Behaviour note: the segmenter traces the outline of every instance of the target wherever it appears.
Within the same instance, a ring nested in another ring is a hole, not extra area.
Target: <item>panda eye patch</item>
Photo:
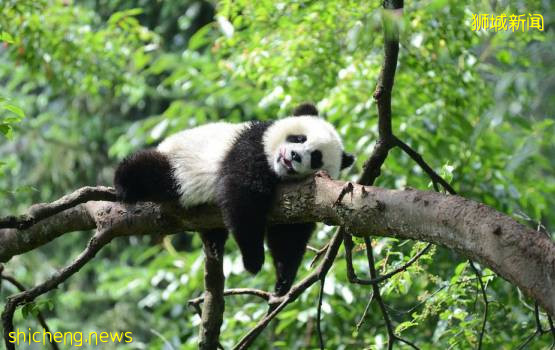
[[[311,152],[311,167],[312,169],[316,169],[321,168],[323,164],[322,157],[322,152],[319,150],[315,150]]]
[[[286,141],[290,143],[304,143],[307,139],[308,138],[304,135],[300,134],[301,135],[289,135],[286,137]]]

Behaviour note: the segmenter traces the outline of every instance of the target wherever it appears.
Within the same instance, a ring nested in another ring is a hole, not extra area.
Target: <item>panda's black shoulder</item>
[[[248,149],[252,151],[261,149],[263,153],[263,138],[265,133],[268,129],[273,123],[272,121],[251,121],[237,136],[234,141],[230,149],[230,154],[233,149],[240,148]]]
[[[272,189],[277,181],[277,176],[271,169],[264,150],[263,138],[265,133],[273,122],[267,121],[252,121],[237,136],[225,156],[220,166],[219,177],[222,178],[233,179],[236,185],[245,186],[253,190],[265,192]]]

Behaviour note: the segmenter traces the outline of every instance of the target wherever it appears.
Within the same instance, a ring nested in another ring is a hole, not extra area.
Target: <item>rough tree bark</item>
[[[225,278],[223,268],[224,242],[227,236],[227,230],[215,230],[203,231],[200,233],[203,244],[203,248],[205,256],[204,278],[205,284],[204,301],[201,313],[201,326],[199,330],[199,349],[203,350],[216,349],[219,344],[220,329],[223,322],[223,315],[225,307],[224,296],[224,288]]]
[[[332,180],[320,174],[304,182],[284,184],[280,188],[270,220],[275,223],[320,221],[332,225],[340,225],[355,235],[375,235],[427,241],[454,249],[474,260],[489,267],[505,279],[519,287],[523,292],[536,300],[551,316],[555,316],[555,244],[551,239],[536,231],[528,228],[490,207],[461,197],[412,189],[394,190],[365,186],[353,185],[353,191],[344,195],[340,203],[335,202],[345,186],[344,182]],[[142,203],[135,205],[126,205],[116,202],[91,201],[46,218],[26,230],[0,229],[0,262],[6,262],[13,256],[24,253],[52,240],[66,232],[111,226],[112,235],[119,236],[206,230],[224,226],[217,208],[207,206],[184,210],[176,206]]]

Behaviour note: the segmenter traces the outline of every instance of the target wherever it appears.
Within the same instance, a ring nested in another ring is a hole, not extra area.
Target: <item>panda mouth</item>
[[[292,161],[286,158],[285,155],[285,150],[280,150],[280,153],[277,161],[282,163],[281,164],[287,169],[287,173],[291,175],[295,174],[297,173],[293,167],[292,162]]]

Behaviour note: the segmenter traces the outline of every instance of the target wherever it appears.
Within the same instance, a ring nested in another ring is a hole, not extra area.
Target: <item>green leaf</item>
[[[406,321],[401,323],[396,327],[395,332],[395,334],[400,334],[405,330],[415,326],[419,324],[418,323],[414,321]]]
[[[454,274],[450,281],[451,284],[456,283],[459,279],[461,275],[465,269],[468,264],[468,262],[464,262],[459,264],[458,264],[456,268],[455,269]]]
[[[117,22],[126,17],[131,16],[135,16],[140,14],[143,13],[143,9],[139,8],[136,8],[132,9],[121,11],[116,12],[109,17],[108,23],[113,24],[117,23]]]
[[[38,189],[32,186],[27,185],[25,186],[20,186],[16,188],[13,192],[14,193],[25,193],[38,192]]]
[[[35,315],[37,311],[35,309],[36,304],[33,302],[26,304],[21,308],[22,317],[25,319],[32,315]]]
[[[24,113],[22,109],[14,105],[10,104],[5,104],[1,107],[4,109],[8,110],[12,112],[21,118],[21,119],[25,117]]]
[[[190,39],[188,45],[189,50],[197,50],[204,46],[208,45],[211,41],[209,39],[208,35],[212,29],[211,23],[210,25],[206,25],[197,31]]]
[[[0,33],[0,40],[11,44],[14,43],[14,39],[11,34],[5,31],[2,31],[1,35]]]
[[[138,48],[140,49],[136,50],[133,56],[134,65],[137,70],[140,70],[146,66],[151,60],[151,56],[147,54],[144,52],[144,48]]]
[[[46,300],[42,300],[37,303],[39,309],[46,309],[52,311],[54,308],[54,304],[52,300],[50,299],[44,299]]]
[[[3,135],[4,134],[8,139],[10,134],[11,136],[11,131],[12,129],[10,125],[4,124],[0,124],[0,131]]]
[[[427,7],[427,10],[432,11],[437,11],[445,7],[447,0],[434,0],[430,2]]]

